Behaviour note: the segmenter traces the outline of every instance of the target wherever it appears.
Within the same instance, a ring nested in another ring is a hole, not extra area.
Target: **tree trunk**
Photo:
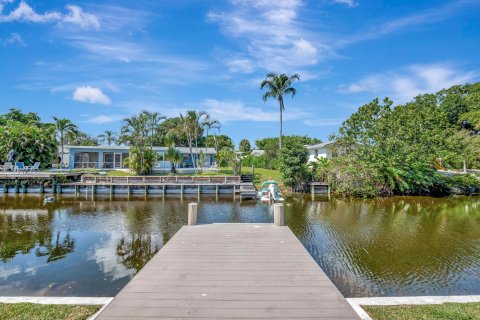
[[[61,149],[60,164],[60,168],[64,167],[63,166],[63,162],[64,148],[64,141],[63,132],[61,132],[60,140],[61,144]]]
[[[282,136],[283,118],[282,120],[283,112],[283,100],[281,96],[280,96],[278,100],[279,100],[280,110],[280,126],[279,143],[279,149],[281,152],[282,148]]]

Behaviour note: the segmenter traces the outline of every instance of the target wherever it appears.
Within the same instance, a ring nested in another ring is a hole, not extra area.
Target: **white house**
[[[331,148],[334,143],[333,141],[329,141],[331,142],[319,143],[321,144],[306,145],[307,150],[308,149],[309,153],[309,157],[308,162],[312,162],[317,161],[318,158],[325,158],[329,159],[333,157],[333,154]]]

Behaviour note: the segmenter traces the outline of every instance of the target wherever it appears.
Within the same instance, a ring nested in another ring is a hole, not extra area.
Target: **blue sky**
[[[118,131],[122,118],[146,109],[174,117],[188,109],[204,110],[222,122],[222,132],[232,137],[237,143],[242,138],[254,139],[278,135],[278,107],[276,101],[263,103],[258,85],[267,72],[299,73],[302,79],[296,85],[299,94],[293,99],[286,99],[284,134],[307,134],[324,140],[358,107],[374,98],[388,96],[397,103],[402,103],[423,92],[433,92],[455,84],[478,81],[480,77],[480,0],[407,1],[327,0],[260,0],[90,1],[66,1],[0,0],[0,112],[6,112],[11,106],[38,113],[47,121],[54,115],[72,119],[86,132],[98,134],[109,128]]]

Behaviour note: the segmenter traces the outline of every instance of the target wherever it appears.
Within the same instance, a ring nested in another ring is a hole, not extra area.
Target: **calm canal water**
[[[398,197],[374,200],[316,198],[315,202],[308,197],[296,196],[286,201],[286,222],[313,257],[346,297],[364,296],[480,294],[480,198],[466,198]],[[165,200],[153,198],[100,198],[92,199],[63,196],[53,203],[43,204],[43,196],[3,195],[0,199],[0,295],[73,296],[114,296],[142,267],[186,222],[187,203],[196,199],[170,197]],[[249,202],[234,202],[231,197],[217,199],[202,196],[199,208],[199,223],[230,222],[272,222],[272,208],[265,204]]]

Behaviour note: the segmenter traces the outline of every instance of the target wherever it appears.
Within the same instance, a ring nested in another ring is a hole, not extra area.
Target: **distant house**
[[[252,151],[251,149],[250,155],[255,156],[253,157],[257,157],[265,154],[265,150],[257,149],[253,149]]]
[[[306,145],[307,150],[308,149],[309,153],[309,157],[308,162],[312,162],[317,161],[318,158],[325,158],[329,159],[333,157],[334,157],[331,148],[334,143],[333,141],[329,141],[331,142],[319,143],[321,144]]]
[[[130,147],[126,146],[66,146],[65,151],[69,153],[63,159],[69,169],[85,168],[106,169],[127,169],[128,165],[127,160],[129,156]],[[206,148],[200,147],[198,148],[192,148],[194,158],[198,159],[200,153],[205,154],[204,169],[214,165],[216,157],[216,152],[214,148]],[[170,169],[170,162],[166,161],[164,157],[167,147],[152,147],[159,155],[159,161],[154,168],[154,171],[164,171]],[[188,147],[175,147],[182,155],[182,159],[177,168],[189,168],[193,167],[193,161]]]

